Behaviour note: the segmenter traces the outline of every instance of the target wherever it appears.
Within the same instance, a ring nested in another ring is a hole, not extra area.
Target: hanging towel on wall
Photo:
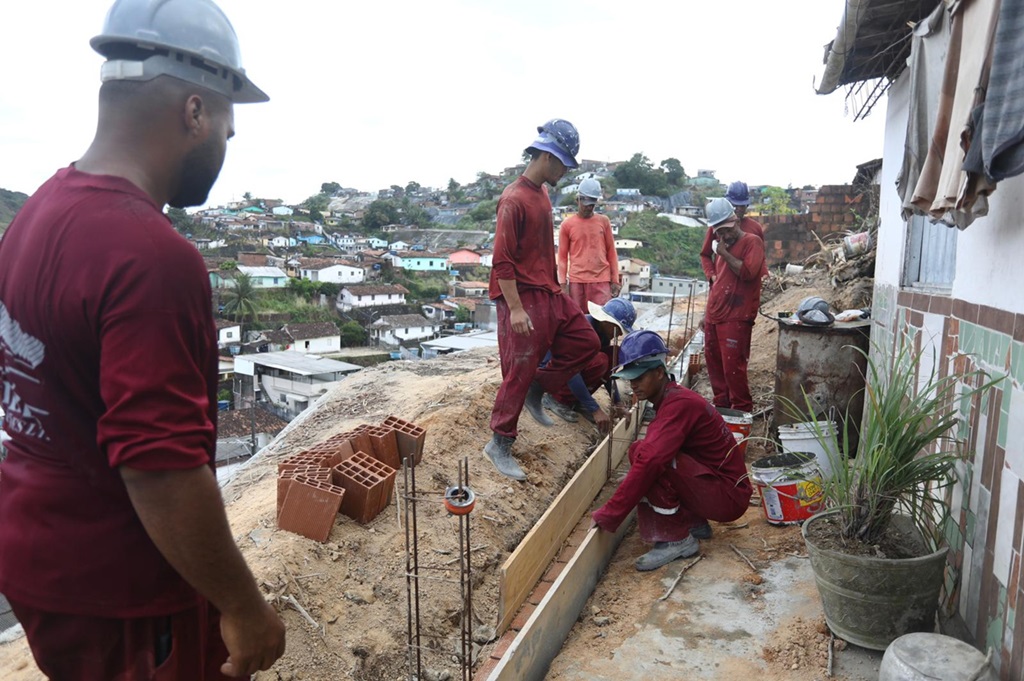
[[[897,182],[897,190],[901,200],[903,219],[908,219],[915,212],[920,213],[911,202],[928,153],[931,133],[936,125],[938,106],[950,36],[950,20],[944,3],[939,3],[930,16],[918,24],[913,31],[911,53],[908,62],[910,97],[909,115],[902,167]]]
[[[991,73],[985,107],[981,140],[985,173],[996,181],[1024,173],[1024,0],[1002,0],[994,43]]]
[[[952,20],[949,45],[935,128],[927,157],[911,203],[935,219],[962,229],[970,225],[977,216],[987,214],[987,201],[982,195],[972,202],[963,200],[966,177],[962,168],[966,150],[961,146],[963,132],[969,124],[971,113],[978,103],[978,91],[989,56],[999,10],[999,0],[963,0],[951,6]]]

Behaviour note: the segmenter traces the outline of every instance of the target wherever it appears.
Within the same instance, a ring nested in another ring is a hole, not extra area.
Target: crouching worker
[[[597,305],[592,301],[588,302],[589,314],[585,316],[600,340],[600,353],[565,385],[550,393],[545,393],[542,405],[567,422],[577,422],[577,412],[597,426],[601,433],[606,434],[611,430],[612,420],[623,417],[626,411],[611,375],[612,368],[617,365],[617,340],[631,331],[636,318],[636,312],[631,302],[620,298],[613,298],[602,306]],[[612,415],[605,412],[593,397],[593,393],[604,384],[612,400]]]
[[[752,491],[743,458],[732,434],[715,408],[698,394],[677,384],[668,373],[666,364],[667,348],[660,336],[650,331],[637,331],[624,337],[619,353],[620,367],[612,376],[628,380],[635,396],[652,404],[656,412],[644,438],[632,444],[628,452],[631,468],[611,498],[592,514],[594,524],[605,531],[614,532],[635,506],[641,539],[654,544],[654,548],[636,561],[637,569],[643,571],[656,569],[674,560],[699,553],[698,536],[707,519],[723,522],[735,521],[746,511]]]

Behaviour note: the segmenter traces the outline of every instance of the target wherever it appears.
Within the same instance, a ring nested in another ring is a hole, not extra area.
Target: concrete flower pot
[[[933,631],[946,558],[947,547],[921,557],[901,559],[855,556],[816,546],[808,537],[808,531],[816,522],[837,511],[828,511],[811,518],[803,524],[802,531],[828,626],[840,638],[868,649],[885,650],[892,641],[907,633]],[[916,532],[909,518],[897,515],[893,520],[894,525],[909,533]]]

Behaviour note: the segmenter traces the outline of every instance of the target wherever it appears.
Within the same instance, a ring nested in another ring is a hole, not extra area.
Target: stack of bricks
[[[342,513],[364,524],[370,522],[391,502],[398,468],[407,460],[417,464],[422,458],[425,432],[423,428],[390,415],[386,421],[376,426],[363,424],[352,430],[334,436],[280,462],[277,469],[279,473],[277,507],[278,527],[323,542],[327,540],[338,513]]]

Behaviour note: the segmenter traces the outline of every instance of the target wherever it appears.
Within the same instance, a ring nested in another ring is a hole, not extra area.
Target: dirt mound
[[[490,435],[489,416],[500,378],[496,349],[478,351],[419,362],[393,362],[357,373],[324,398],[319,409],[293,427],[238,475],[225,491],[229,516],[239,544],[268,597],[277,599],[288,625],[288,651],[271,672],[258,675],[257,679],[404,679],[406,667],[407,613],[406,570],[404,507],[399,507],[400,487],[393,505],[365,527],[341,515],[326,545],[275,528],[276,464],[282,458],[361,423],[376,423],[393,414],[427,428],[424,461],[415,469],[419,502],[417,521],[421,573],[431,576],[420,584],[420,606],[425,668],[459,675],[452,656],[458,648],[459,617],[458,520],[443,511],[442,491],[456,480],[459,460],[468,456],[472,486],[478,497],[471,528],[475,625],[494,626],[497,617],[498,567],[540,516],[600,437],[589,423],[567,424],[559,421],[552,429],[540,428],[524,413],[515,451],[531,478],[528,484],[511,483],[497,474],[480,451]],[[284,608],[287,595],[295,599],[318,625],[317,629],[293,607]]]

